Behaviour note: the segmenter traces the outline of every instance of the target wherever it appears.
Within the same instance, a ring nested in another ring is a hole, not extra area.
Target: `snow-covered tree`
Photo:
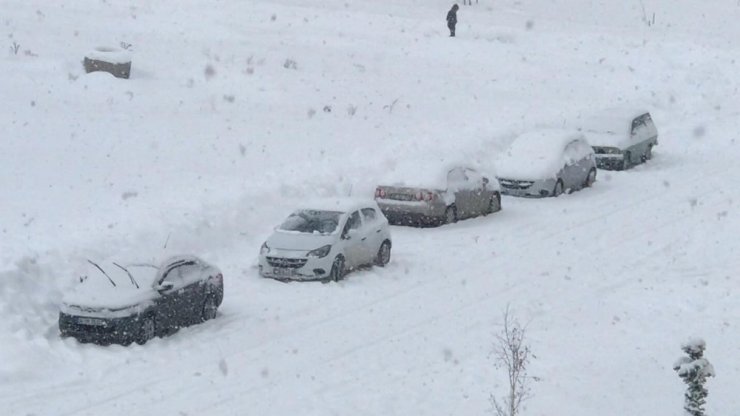
[[[673,368],[687,385],[684,408],[688,416],[704,416],[704,406],[708,392],[704,385],[707,378],[715,375],[714,369],[707,359],[703,358],[703,354],[706,347],[704,339],[694,338],[683,344],[681,349],[688,355],[680,357],[674,364]]]

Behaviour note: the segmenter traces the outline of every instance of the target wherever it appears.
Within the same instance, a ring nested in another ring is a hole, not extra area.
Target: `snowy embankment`
[[[719,1],[644,1],[646,17],[656,13],[656,25],[645,25],[641,6],[582,0],[557,0],[541,6],[509,1],[461,8],[457,39],[448,39],[442,18],[450,4],[442,1],[230,1],[217,4],[193,0],[136,6],[117,1],[64,4],[10,0],[0,5],[9,42],[20,46],[0,58],[0,124],[5,132],[0,150],[0,212],[3,237],[0,252],[0,405],[11,414],[318,414],[482,414],[488,407],[488,393],[504,391],[503,379],[488,356],[507,303],[527,322],[535,359],[530,372],[539,378],[526,414],[619,415],[627,413],[671,415],[680,409],[682,385],[671,369],[684,337],[701,334],[718,375],[709,385],[708,408],[713,415],[739,408],[738,336],[733,319],[740,313],[734,274],[740,264],[735,241],[740,224],[733,207],[740,176],[736,161],[740,106],[737,102],[738,7]],[[540,126],[563,126],[596,109],[632,102],[651,109],[661,134],[654,161],[628,172],[600,173],[595,188],[549,201],[504,199],[502,213],[434,230],[394,229],[394,258],[388,269],[359,272],[338,285],[287,285],[259,279],[253,264],[259,247],[272,228],[304,197],[371,194],[376,183],[413,178],[413,173],[466,157],[485,165],[519,133]],[[60,297],[85,257],[151,258],[160,254],[166,241],[169,251],[194,251],[225,270],[226,299],[217,320],[140,347],[96,347],[58,339],[55,320]],[[82,71],[81,59],[92,47],[130,43],[133,67],[130,81]]]

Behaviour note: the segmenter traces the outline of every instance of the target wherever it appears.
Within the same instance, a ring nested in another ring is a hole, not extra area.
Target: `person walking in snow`
[[[457,4],[454,4],[448,13],[446,18],[448,27],[450,31],[450,37],[455,37],[455,27],[457,23],[457,16],[456,14],[459,7]]]

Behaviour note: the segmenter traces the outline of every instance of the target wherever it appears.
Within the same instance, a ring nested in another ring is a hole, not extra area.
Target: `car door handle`
[[[365,237],[361,238],[361,241],[365,241],[367,238],[368,237]]]
[[[375,233],[379,233],[383,230],[379,229],[375,231],[377,232]]]

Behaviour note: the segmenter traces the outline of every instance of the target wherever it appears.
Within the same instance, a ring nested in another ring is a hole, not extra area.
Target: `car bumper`
[[[73,337],[82,342],[88,342],[106,345],[109,344],[129,344],[136,340],[141,325],[138,315],[124,318],[104,318],[72,315],[63,313],[60,313],[58,322],[60,333],[62,337]]]
[[[288,254],[278,252],[260,256],[259,265],[259,272],[261,276],[283,281],[295,280],[306,281],[315,281],[328,279],[331,271],[332,264],[332,260],[336,255],[332,252],[322,258],[299,256],[292,256]]]
[[[536,181],[526,181],[527,183],[531,182],[531,185],[525,186],[518,184],[511,185],[518,181],[501,180],[501,192],[503,195],[519,197],[528,197],[535,198],[552,196],[555,187],[556,181],[555,179],[548,179],[550,180]]]
[[[442,204],[431,204],[427,202],[419,201],[396,201],[375,199],[382,212],[388,220],[390,224],[396,225],[419,226],[437,226],[443,224],[445,220],[445,215],[446,205]]]

